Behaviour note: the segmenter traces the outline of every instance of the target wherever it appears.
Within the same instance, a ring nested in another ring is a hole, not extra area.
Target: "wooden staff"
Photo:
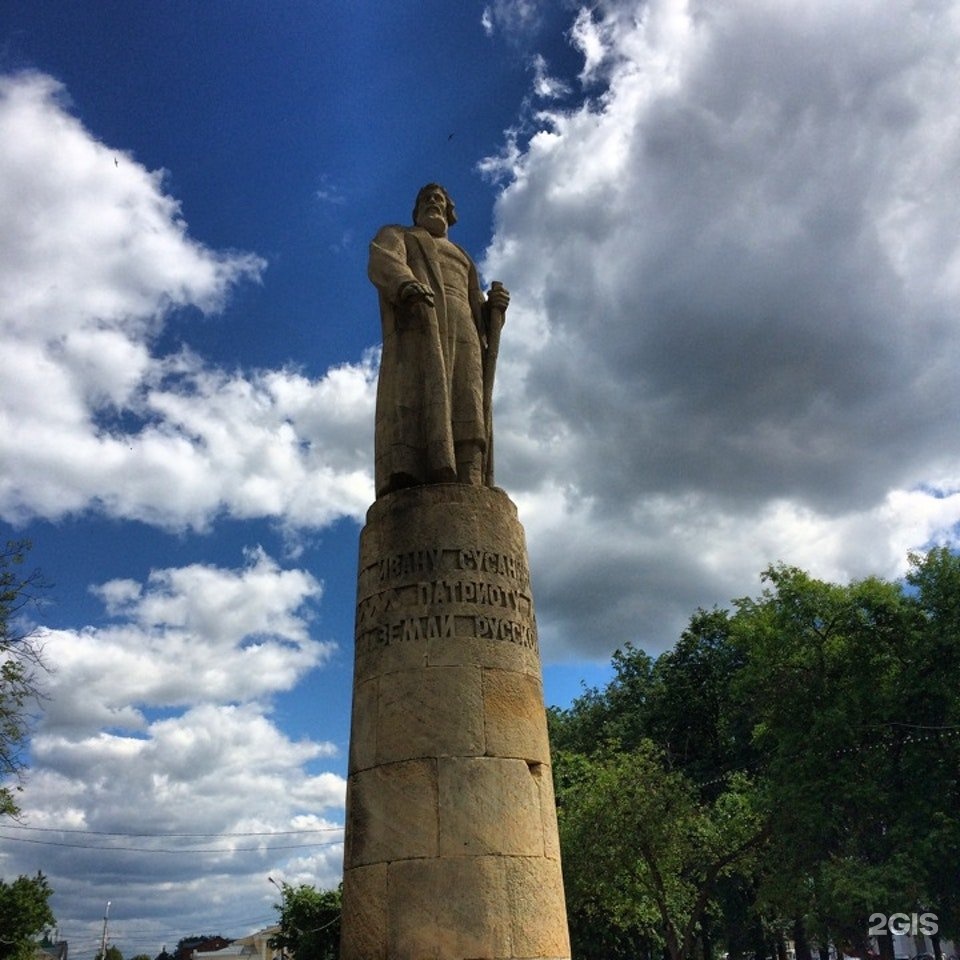
[[[501,332],[505,322],[504,310],[489,304],[488,309],[487,347],[483,360],[483,409],[486,432],[486,459],[485,482],[488,486],[494,486],[494,455],[493,442],[492,399],[495,371],[499,350]],[[502,282],[492,281],[491,290],[503,288]]]

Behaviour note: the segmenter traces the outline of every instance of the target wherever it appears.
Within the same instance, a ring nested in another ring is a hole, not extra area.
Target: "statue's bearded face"
[[[415,224],[426,229],[435,236],[441,236],[446,234],[448,225],[447,216],[447,197],[442,188],[437,186],[429,188],[420,198],[417,206]]]

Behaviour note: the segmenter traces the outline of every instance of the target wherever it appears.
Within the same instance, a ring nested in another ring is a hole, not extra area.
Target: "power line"
[[[104,853],[111,852],[133,852],[147,854],[229,854],[241,852],[272,852],[278,850],[301,849],[339,845],[343,841],[329,841],[313,843],[277,845],[251,847],[217,848],[204,849],[186,846],[177,848],[114,846],[91,844],[69,843],[61,841],[44,840],[21,837],[14,837],[0,834],[0,840],[8,840],[12,842],[79,849],[97,850]],[[203,835],[210,837],[219,835]]]
[[[340,826],[309,828],[298,830],[201,833],[131,832],[115,832],[91,830],[74,828],[36,827],[20,824],[4,825],[4,829],[24,830],[43,832],[111,837],[144,838],[158,838],[167,839],[182,838],[205,839],[226,837],[281,836],[343,831],[344,827]]]

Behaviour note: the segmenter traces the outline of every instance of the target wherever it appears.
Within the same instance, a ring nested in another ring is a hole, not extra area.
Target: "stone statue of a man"
[[[379,291],[383,344],[377,396],[375,438],[375,480],[377,497],[409,485],[455,482],[492,485],[492,433],[490,401],[499,335],[510,294],[496,283],[486,298],[480,289],[476,267],[464,250],[447,238],[448,228],[456,222],[454,204],[442,186],[432,183],[420,189],[414,208],[413,227],[389,225],[380,229],[370,246],[368,276]]]

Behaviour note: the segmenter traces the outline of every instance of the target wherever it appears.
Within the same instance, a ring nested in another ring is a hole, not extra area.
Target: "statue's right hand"
[[[400,303],[406,307],[410,307],[421,303],[432,307],[434,304],[434,295],[431,289],[427,286],[417,281],[409,281],[401,286],[399,293]]]

